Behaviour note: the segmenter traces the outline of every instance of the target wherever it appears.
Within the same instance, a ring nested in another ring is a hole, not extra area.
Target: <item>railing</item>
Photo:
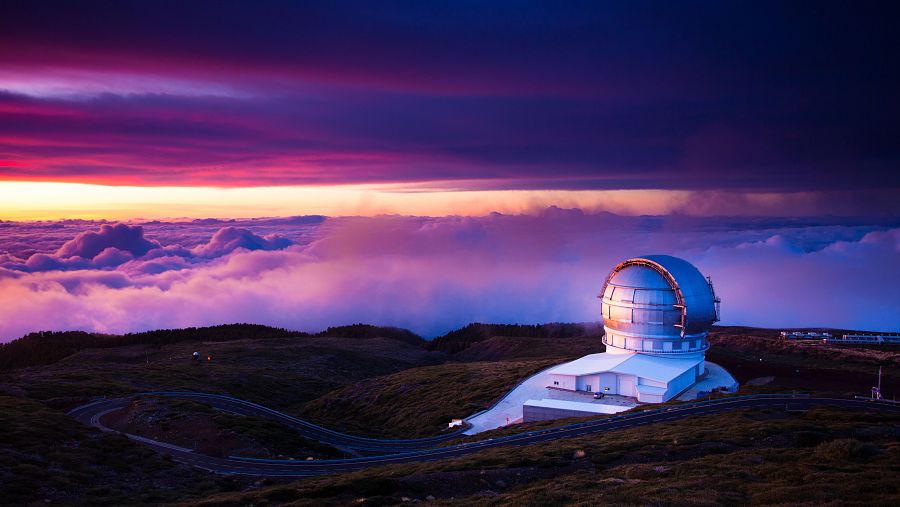
[[[653,349],[649,350],[641,349],[633,349],[612,344],[608,342],[606,335],[601,338],[602,343],[606,346],[622,350],[627,350],[631,351],[657,355],[655,354],[673,355],[707,351],[710,347],[709,342],[704,340],[704,344],[700,347],[691,348],[689,349],[673,350]]]

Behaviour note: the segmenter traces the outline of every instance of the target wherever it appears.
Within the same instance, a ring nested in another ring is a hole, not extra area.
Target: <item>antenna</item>
[[[872,388],[871,398],[874,400],[881,400],[883,399],[881,391],[882,366],[879,366],[878,383],[877,387]]]
[[[881,399],[881,390],[882,370],[882,366],[879,366],[878,383],[878,387],[879,399]]]

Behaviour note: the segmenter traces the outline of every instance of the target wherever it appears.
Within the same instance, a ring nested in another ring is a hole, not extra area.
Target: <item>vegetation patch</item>
[[[389,438],[410,438],[435,435],[444,432],[452,419],[465,417],[486,408],[507,393],[510,388],[521,380],[557,362],[545,359],[537,361],[465,363],[453,363],[409,369],[393,374],[365,380],[331,392],[307,404],[303,411],[304,417],[331,428],[355,434]]]
[[[144,392],[185,390],[228,394],[287,412],[296,411],[305,403],[339,387],[373,376],[383,375],[440,361],[439,356],[418,346],[391,339],[377,338],[363,340],[352,338],[307,337],[170,344],[159,348],[146,345],[81,350],[64,359],[45,366],[22,368],[0,374],[0,393],[23,395],[61,409],[68,409],[100,396],[114,396]],[[201,361],[194,361],[191,357],[194,351],[200,352]]]
[[[521,447],[495,448],[467,457],[436,462],[388,466],[346,474],[304,479],[285,485],[242,494],[221,495],[191,504],[207,506],[222,503],[265,505],[288,503],[295,505],[390,505],[433,498],[435,505],[666,505],[787,504],[896,505],[900,498],[900,487],[895,478],[900,468],[899,415],[822,408],[799,415],[779,412],[766,414],[748,410],[696,417],[653,426],[652,432],[643,427]],[[810,453],[808,438],[810,432],[825,440]],[[862,448],[879,449],[862,460],[858,454]],[[817,449],[829,449],[822,455]]]
[[[102,420],[107,426],[129,434],[134,434],[192,449],[203,454],[226,457],[235,456],[284,459],[289,458],[338,458],[345,457],[344,453],[330,446],[301,437],[295,430],[273,421],[266,419],[222,412],[202,403],[188,400],[178,400],[156,397],[143,397],[135,400],[125,409],[108,415]]]
[[[63,413],[49,409],[39,403],[14,397],[0,396],[0,477],[0,503],[8,505],[48,504],[123,505],[155,504],[193,498],[198,499],[223,491],[218,478],[202,471],[178,464],[147,448],[118,435],[106,434],[84,427]]]

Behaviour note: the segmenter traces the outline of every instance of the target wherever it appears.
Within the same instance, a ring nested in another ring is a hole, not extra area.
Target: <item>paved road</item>
[[[415,440],[395,441],[362,438],[331,431],[256,404],[224,396],[199,393],[153,393],[159,395],[198,400],[218,408],[244,414],[270,418],[289,425],[307,436],[338,447],[352,445],[375,446],[374,441],[385,444],[379,450],[394,449],[393,454],[337,460],[296,461],[292,460],[265,460],[235,457],[222,458],[203,455],[181,447],[132,435],[127,436],[162,453],[168,454],[178,461],[219,474],[240,474],[258,476],[308,476],[335,473],[388,464],[432,461],[463,456],[493,447],[526,445],[611,431],[736,409],[805,410],[819,405],[851,409],[874,410],[900,413],[900,405],[859,400],[780,395],[739,396],[604,418],[542,430],[528,431],[504,437],[442,447],[435,447],[458,435]],[[103,426],[101,420],[103,415],[121,409],[129,402],[130,397],[108,400],[99,400],[72,410],[69,414],[81,422],[106,431],[115,431]],[[409,446],[396,453],[397,446]]]
[[[345,434],[325,428],[264,406],[229,396],[194,392],[155,392],[120,398],[99,400],[93,403],[72,410],[69,414],[83,423],[100,428],[105,431],[113,431],[101,424],[99,418],[107,413],[124,408],[135,398],[150,395],[199,401],[220,410],[241,415],[261,417],[276,421],[295,430],[303,437],[325,443],[354,455],[367,454],[392,454],[433,448],[445,442],[459,438],[462,434],[463,428],[440,436],[408,440],[389,440],[368,438]]]

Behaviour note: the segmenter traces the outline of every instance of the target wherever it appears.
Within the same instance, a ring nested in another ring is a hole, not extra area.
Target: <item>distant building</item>
[[[791,340],[816,340],[833,338],[831,334],[827,332],[814,332],[792,331],[782,331],[780,334],[781,338]]]
[[[841,338],[831,337],[823,339],[823,342],[827,344],[877,344],[875,345],[887,344],[891,345],[900,344],[900,334],[844,334]]]

